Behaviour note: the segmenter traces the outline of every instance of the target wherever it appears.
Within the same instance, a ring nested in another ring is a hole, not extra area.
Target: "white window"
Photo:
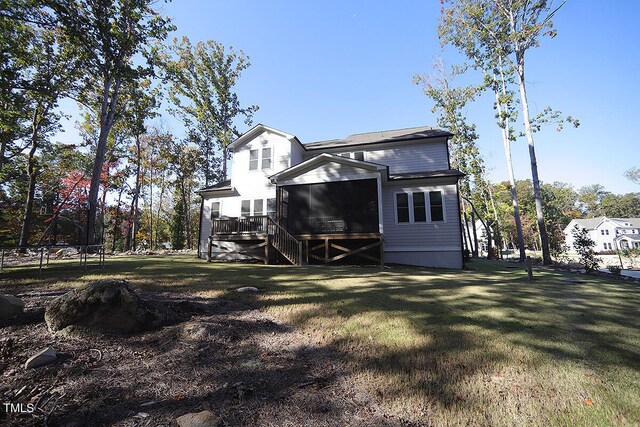
[[[265,170],[272,169],[273,161],[273,149],[270,147],[266,147],[261,149],[254,149],[250,150],[249,170],[251,171],[260,169]]]
[[[253,213],[254,216],[262,216],[264,213],[264,207],[263,209],[264,204],[263,199],[255,199],[253,202],[254,206],[252,207],[254,208]]]
[[[276,199],[274,198],[271,198],[267,199],[267,214],[270,218],[275,219],[276,213]]]
[[[609,235],[609,230],[607,230],[609,229],[605,230],[605,234],[608,235]]]
[[[396,221],[398,224],[405,223],[415,223],[442,222],[445,220],[444,207],[444,201],[442,195],[442,191],[438,190],[437,191],[421,192],[408,192],[396,193],[395,201],[396,205]]]
[[[271,169],[272,167],[272,149],[269,147],[265,148],[262,148],[262,156],[261,169],[265,170],[266,169]]]
[[[246,217],[250,216],[250,209],[251,201],[249,200],[242,200],[241,203],[241,215],[242,217]]]
[[[211,209],[211,220],[217,219],[220,218],[220,213],[221,203],[219,202],[212,202]]]
[[[605,231],[603,230],[601,230],[601,235],[605,235]]]
[[[255,149],[256,150],[250,150],[250,159],[249,170],[256,170],[258,169],[259,157],[259,150]]]

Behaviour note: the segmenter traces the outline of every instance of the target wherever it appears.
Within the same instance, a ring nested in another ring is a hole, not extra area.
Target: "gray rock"
[[[35,368],[55,362],[57,358],[57,353],[55,349],[51,347],[45,349],[30,357],[25,363],[25,369]]]
[[[222,420],[217,416],[211,412],[206,410],[198,413],[191,413],[183,415],[177,418],[176,421],[180,427],[217,427],[222,424]]]
[[[69,292],[57,298],[48,305],[45,312],[45,320],[51,332],[63,335],[81,335],[86,332],[100,332],[124,335],[153,329],[159,327],[172,317],[170,312],[141,299],[131,288],[126,280],[102,280],[90,283],[84,287]]]
[[[259,289],[255,287],[247,286],[245,287],[243,287],[236,289],[236,292],[243,293],[258,293],[259,291]]]
[[[180,334],[182,338],[190,341],[206,341],[215,335],[215,331],[212,325],[204,324],[200,322],[195,321],[191,321],[186,323],[181,326],[180,330]]]
[[[11,318],[19,315],[23,313],[24,309],[24,303],[21,299],[11,295],[0,294],[0,320]]]

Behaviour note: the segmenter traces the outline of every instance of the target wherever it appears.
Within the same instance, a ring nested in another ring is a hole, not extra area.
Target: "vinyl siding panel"
[[[456,185],[446,181],[433,180],[428,183],[417,184],[413,181],[390,183],[384,186],[382,190],[383,196],[382,204],[385,241],[385,251],[461,251],[460,240],[460,227]],[[396,224],[395,193],[400,192],[424,192],[441,190],[443,194],[445,222]]]
[[[305,160],[318,155],[323,152],[340,155],[338,154],[360,151],[364,152],[364,160],[370,162],[388,166],[390,174],[444,170],[449,168],[448,154],[446,138],[435,138],[414,141],[400,145],[383,143],[366,146],[356,146],[315,151],[304,153]]]
[[[300,174],[290,179],[277,182],[280,185],[290,185],[305,184],[354,180],[367,179],[375,179],[379,173],[373,171],[335,162],[328,163]]]

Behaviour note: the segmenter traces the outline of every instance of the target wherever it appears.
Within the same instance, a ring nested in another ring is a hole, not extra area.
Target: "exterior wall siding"
[[[399,146],[389,146],[383,147],[382,144],[377,144],[375,149],[371,146],[337,148],[307,152],[305,156],[305,160],[320,154],[322,152],[334,154],[348,153],[358,151],[364,152],[364,160],[370,162],[379,164],[389,166],[389,173],[392,174],[444,170],[449,168],[447,142],[447,138],[434,138],[419,140]]]
[[[447,179],[425,180],[418,183],[414,181],[400,181],[388,183],[382,187],[382,200],[385,247],[385,258],[390,262],[401,262],[392,260],[405,259],[404,263],[434,267],[462,268],[462,262],[460,235],[460,224],[456,184]],[[442,191],[444,204],[444,221],[421,223],[396,223],[396,193],[403,192],[427,192],[430,191]]]
[[[344,181],[366,179],[374,179],[378,176],[378,172],[355,167],[335,162],[331,162],[298,175],[291,179],[277,182],[280,185],[287,185],[306,184],[326,182]]]

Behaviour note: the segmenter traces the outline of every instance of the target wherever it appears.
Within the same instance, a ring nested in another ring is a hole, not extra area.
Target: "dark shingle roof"
[[[199,192],[216,191],[227,190],[231,189],[231,180],[225,180],[227,181],[222,181],[216,184],[206,187],[203,188],[197,191]]]
[[[450,177],[459,177],[465,175],[457,169],[447,169],[444,170],[408,173],[392,174],[388,175],[390,180],[414,179],[427,178]]]
[[[366,133],[354,134],[342,139],[335,139],[304,144],[304,147],[308,150],[345,147],[354,145],[358,145],[379,143],[428,138],[451,136],[453,135],[449,132],[429,126],[392,130],[379,131]]]

